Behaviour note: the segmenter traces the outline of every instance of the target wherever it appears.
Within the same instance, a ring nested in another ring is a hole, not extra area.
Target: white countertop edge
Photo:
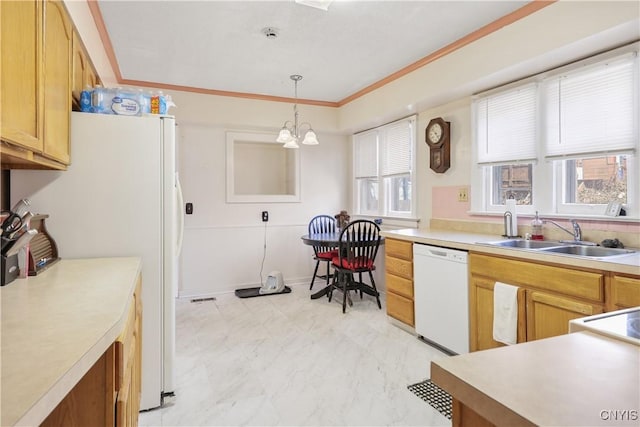
[[[104,353],[114,342],[124,328],[128,313],[128,308],[133,301],[133,293],[137,282],[134,279],[131,284],[131,291],[125,309],[120,317],[90,349],[43,395],[17,421],[14,426],[31,426],[40,425],[66,396],[100,358]],[[140,274],[142,264],[139,262],[136,276]]]

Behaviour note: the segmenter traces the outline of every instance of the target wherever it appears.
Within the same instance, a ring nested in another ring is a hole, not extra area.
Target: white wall
[[[619,45],[637,40],[640,36],[640,3],[633,1],[559,1],[544,8],[539,11],[469,44],[370,93],[355,100],[340,108],[339,128],[357,131],[382,124],[415,113],[420,112],[523,77],[541,72]]]
[[[417,180],[419,185],[418,206],[421,227],[426,228],[431,218],[432,206],[432,191],[433,187],[452,186],[466,186],[470,184],[471,166],[471,98],[467,97],[456,101],[421,112],[418,117],[418,143],[417,161],[418,165]],[[450,122],[450,168],[444,173],[436,173],[429,168],[429,148],[424,141],[424,132],[430,120],[436,117],[441,117]]]
[[[263,268],[263,280],[271,270],[281,270],[287,283],[306,282],[313,271],[312,250],[299,239],[306,231],[307,223],[313,216],[321,213],[334,214],[347,207],[348,200],[346,184],[349,180],[347,137],[343,136],[319,133],[320,146],[300,147],[301,163],[301,203],[225,203],[225,127],[214,123],[204,124],[184,123],[179,117],[179,169],[185,200],[194,204],[194,213],[185,217],[185,233],[181,266],[180,296],[205,295],[228,291],[238,288],[260,286],[260,269]],[[269,221],[265,227],[261,220],[262,210],[269,211]],[[262,267],[265,232],[266,236],[266,256]]]

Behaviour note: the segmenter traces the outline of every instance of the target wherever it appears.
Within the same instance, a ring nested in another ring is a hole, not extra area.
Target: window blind
[[[637,58],[634,53],[624,57],[597,64],[582,70],[551,78],[544,82],[544,101],[546,106],[545,137],[545,158],[570,158],[583,157],[600,153],[619,153],[636,151],[638,144],[637,126],[638,114]]]
[[[536,159],[536,110],[537,106],[536,97],[536,84],[532,83],[514,89],[484,97],[473,102],[476,115],[476,134],[478,163],[485,164],[525,161],[530,161]]]
[[[381,132],[381,148],[382,152],[381,159],[381,175],[386,176],[410,173],[412,166],[413,127],[414,119],[410,119],[393,123],[384,127]]]
[[[354,135],[354,174],[356,178],[377,177],[378,173],[378,157],[377,149],[378,131],[371,131],[364,133]]]

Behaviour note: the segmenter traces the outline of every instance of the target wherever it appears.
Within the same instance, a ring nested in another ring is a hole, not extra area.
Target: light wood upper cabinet
[[[72,79],[72,94],[74,106],[79,105],[79,99],[81,91],[84,89],[85,83],[85,71],[87,67],[87,59],[84,52],[79,36],[76,31],[73,31],[72,40],[73,51],[72,68],[73,72]]]
[[[2,168],[52,169],[65,169],[70,163],[70,114],[72,107],[72,90],[81,90],[87,85],[93,86],[98,82],[98,78],[62,1],[56,0],[0,1],[1,31],[1,72],[0,105],[2,123],[0,134],[1,140]]]
[[[44,126],[44,155],[65,164],[69,164],[70,158],[70,127],[71,93],[72,27],[64,6],[60,1],[46,0],[45,5],[44,18],[44,86],[44,107],[45,111]]]
[[[75,110],[79,110],[79,100],[81,92],[87,87],[92,88],[98,83],[97,75],[93,66],[78,34],[77,31],[73,31],[73,49],[72,72],[72,99]]]
[[[0,29],[1,45],[1,84],[0,88],[1,122],[1,138],[19,147],[39,152],[43,151],[43,106],[42,27],[43,5],[40,0],[33,1],[0,1],[1,25]]]

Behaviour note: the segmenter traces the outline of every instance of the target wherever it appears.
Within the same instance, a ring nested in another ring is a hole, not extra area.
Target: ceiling
[[[379,1],[333,0],[327,11],[297,3],[293,0],[271,1],[145,1],[99,0],[98,4],[112,47],[121,81],[148,82],[152,85],[175,85],[207,90],[290,98],[294,97],[294,84],[289,76],[297,73],[304,77],[297,87],[300,99],[337,103],[490,23],[526,5],[529,1],[411,1],[393,0]],[[263,32],[264,27],[275,29],[277,37],[267,37]]]

